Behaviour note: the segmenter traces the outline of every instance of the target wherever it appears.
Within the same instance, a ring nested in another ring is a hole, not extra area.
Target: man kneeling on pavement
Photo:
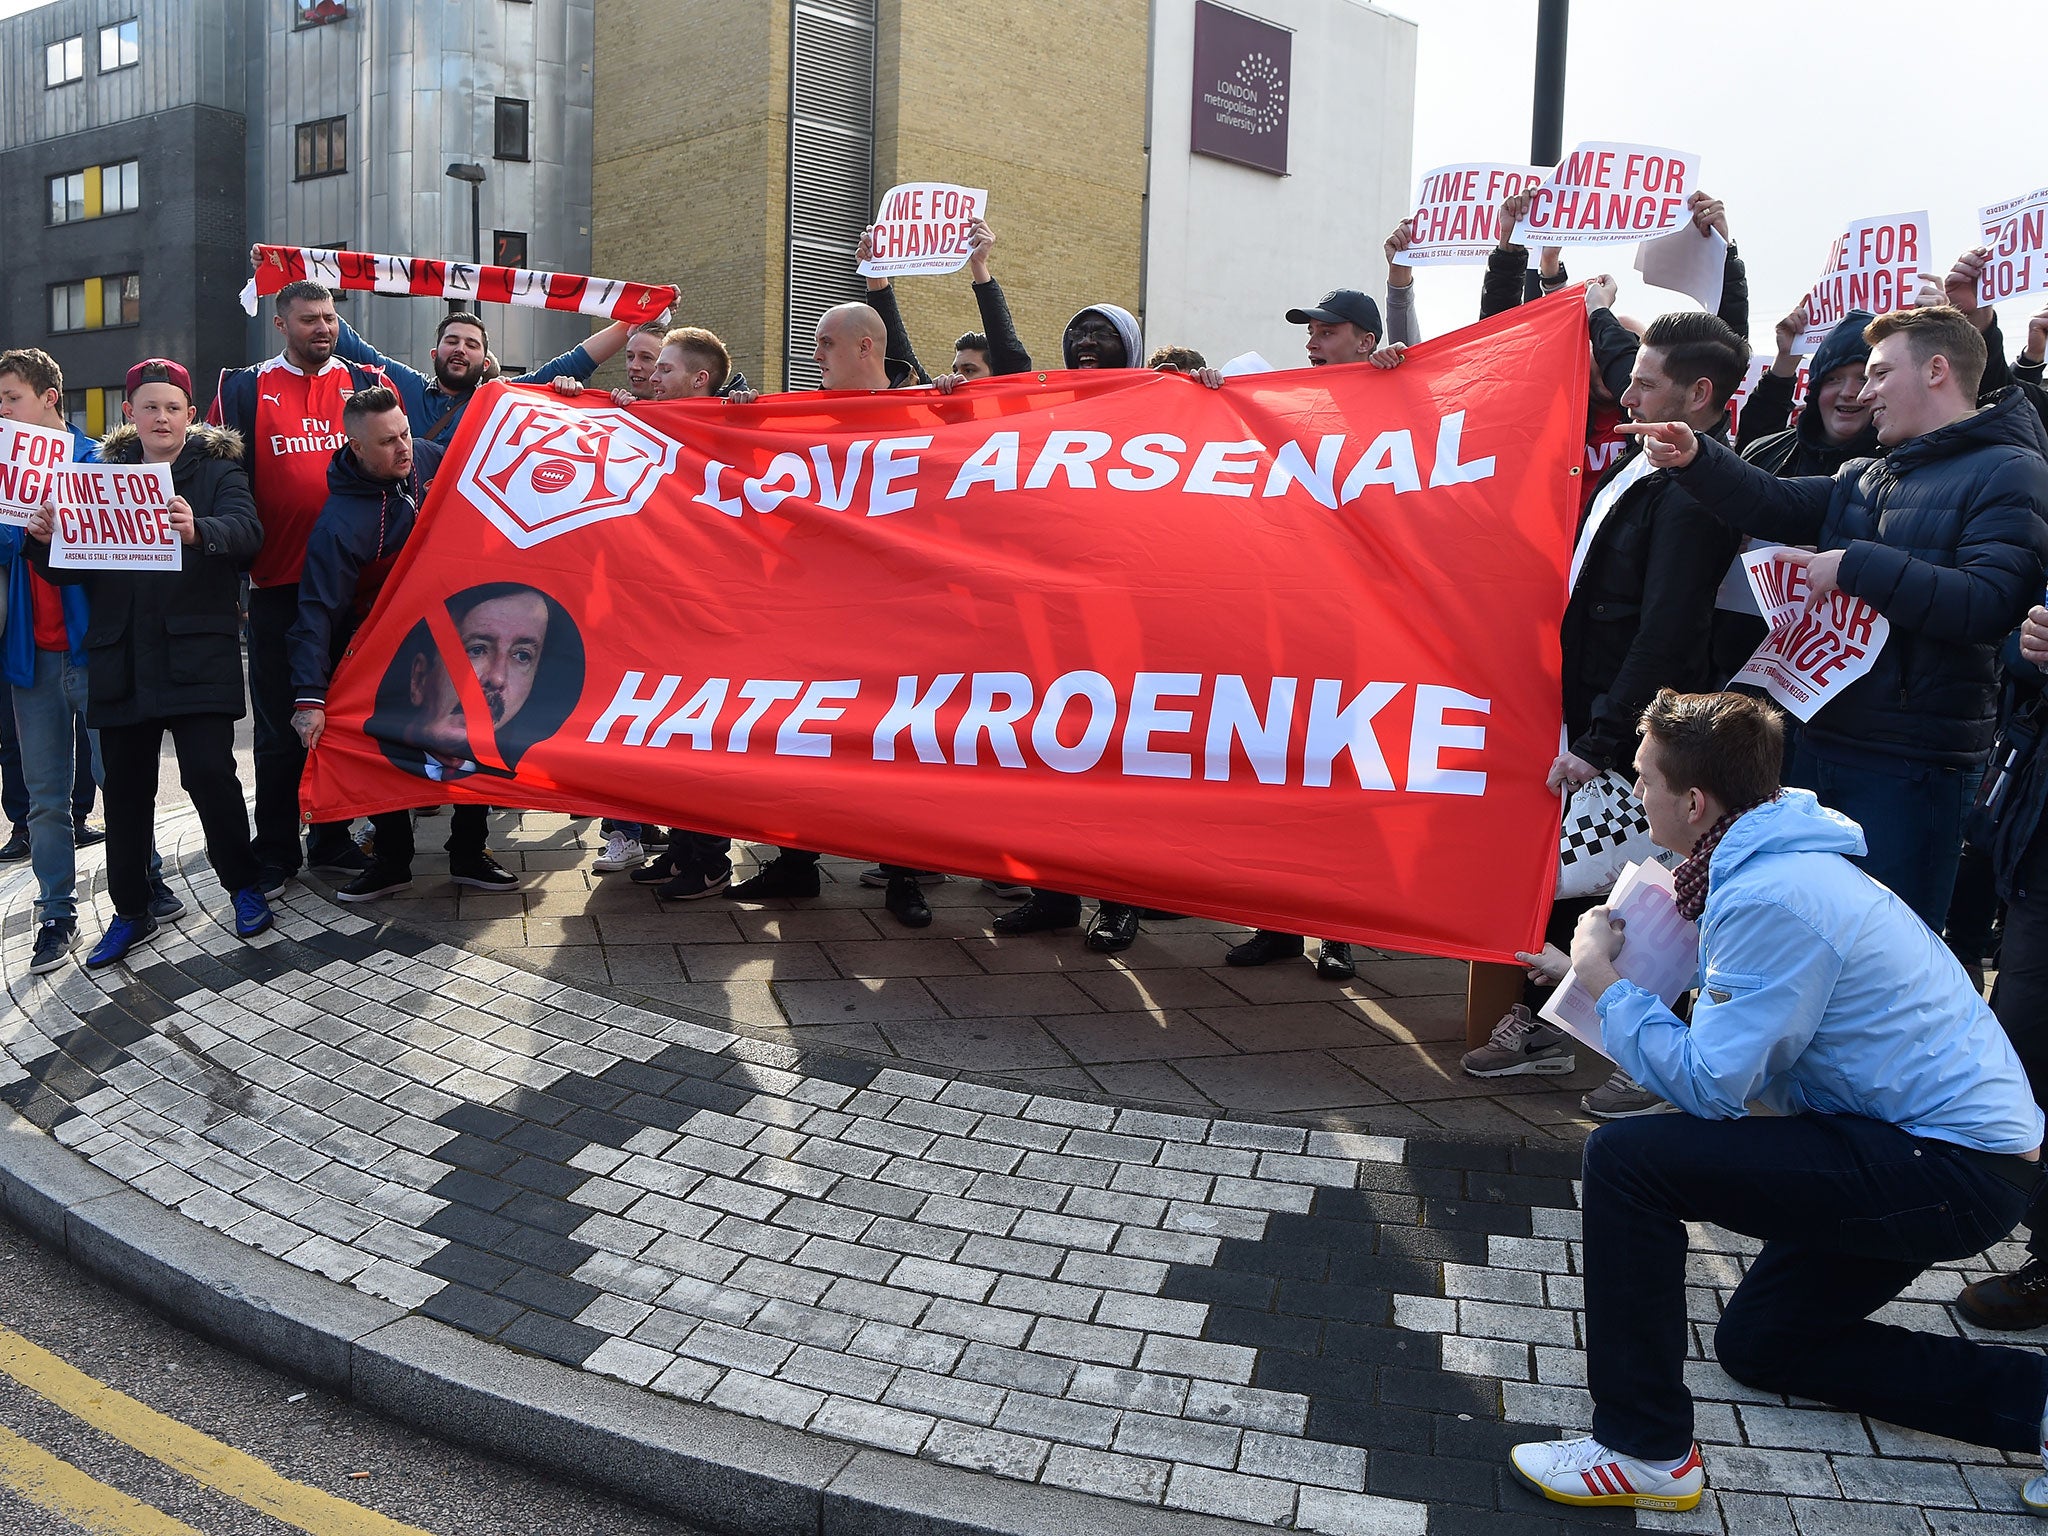
[[[1975,1255],[2013,1230],[2039,1181],[2043,1118],[2006,1036],[1952,954],[1904,902],[1849,861],[1865,851],[1862,829],[1803,790],[1780,788],[1784,723],[1772,707],[1736,693],[1685,695],[1663,690],[1643,714],[1636,783],[1655,842],[1687,857],[1674,876],[1680,912],[1699,924],[1699,993],[1690,1026],[1613,968],[1628,939],[1603,906],[1581,919],[1570,955],[1580,981],[1597,997],[1605,1054],[1684,1112],[1605,1124],[1587,1140],[1583,1179],[1583,1256],[1591,1435],[1513,1447],[1510,1462],[1519,1478],[1559,1503],[1683,1510],[1698,1504],[1705,1476],[1685,1380],[1687,1222],[1703,1222],[1764,1240],[1714,1331],[1719,1365],[1738,1381],[1945,1437],[2015,1451],[2042,1450],[2048,1357],[1872,1320],[1929,1266]],[[2048,1514],[2048,1477],[2032,1478],[2021,1497],[2036,1514]]]
[[[410,533],[443,451],[437,444],[414,437],[397,392],[381,385],[353,392],[342,411],[347,443],[334,454],[328,469],[329,497],[307,541],[297,617],[287,637],[295,705],[292,724],[309,752],[324,733],[326,693],[334,661],[370,610]],[[410,887],[414,840],[410,812],[396,811],[373,816],[372,866],[334,893],[343,902],[368,902]],[[453,809],[447,846],[451,881],[482,890],[512,890],[520,881],[486,852],[487,810],[467,803]]]

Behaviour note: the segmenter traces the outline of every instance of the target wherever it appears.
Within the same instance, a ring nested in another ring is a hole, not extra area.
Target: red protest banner
[[[1029,883],[1409,950],[1497,960],[1539,945],[1556,865],[1557,803],[1542,784],[1560,733],[1559,633],[1579,481],[1588,357],[1583,302],[1574,292],[1412,348],[1397,371],[1354,366],[1254,375],[1211,392],[1192,379],[1133,370],[977,381],[955,393],[809,394],[584,408],[545,391],[489,385],[459,431],[412,540],[335,678],[303,802],[318,820],[441,801],[619,813],[771,842]]]

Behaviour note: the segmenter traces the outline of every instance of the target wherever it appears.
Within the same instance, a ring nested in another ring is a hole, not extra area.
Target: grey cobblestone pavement
[[[1364,1071],[1339,1104],[1125,1101],[1076,1054],[1058,1067],[976,1057],[972,1016],[932,1024],[956,1043],[914,1062],[873,1018],[822,1026],[719,1017],[678,938],[676,979],[623,992],[610,941],[592,940],[609,984],[543,975],[465,943],[459,915],[420,912],[383,926],[293,885],[274,933],[237,943],[185,817],[162,829],[193,915],[110,971],[26,978],[32,884],[25,869],[0,874],[0,949],[14,1003],[0,1029],[0,1099],[94,1164],[183,1215],[290,1263],[505,1345],[690,1401],[971,1471],[1314,1532],[1441,1536],[1616,1524],[1701,1532],[2017,1532],[2026,1461],[1740,1388],[1712,1363],[1711,1326],[1752,1245],[1709,1228],[1694,1232],[1691,1363],[1711,1491],[1687,1516],[1569,1511],[1526,1494],[1502,1470],[1509,1443],[1587,1424],[1577,1252],[1575,1086],[1411,1103]],[[886,969],[936,999],[967,970],[923,970],[874,949],[1002,953],[964,908],[946,908],[938,938],[887,940],[843,865],[844,901],[795,910],[651,913],[739,933],[705,945],[828,955],[832,945],[861,946],[851,975],[818,976],[859,1005]],[[1357,1013],[1384,1043],[1298,1045],[1277,1055],[1403,1051],[1454,1078],[1456,1043],[1395,1035],[1449,1011],[1443,991],[1399,995],[1374,968],[1441,977],[1438,961],[1378,960],[1323,1010]],[[1966,1331],[1946,1304],[1962,1281],[2017,1250],[1929,1274],[1882,1315],[1922,1328]],[[1295,1029],[1295,1002],[1168,1003],[1208,1029]],[[1165,966],[1216,982],[1222,925],[1176,925],[1146,942],[1206,964]],[[1137,963],[979,972],[1144,990],[1149,971]],[[496,837],[506,861],[570,862],[556,819]],[[1262,1052],[1208,1050],[1218,1084],[1260,1079]],[[1101,1039],[1165,1026],[1104,1008],[1030,1018],[1090,1017]],[[1071,935],[1026,942],[1066,960],[1085,953]]]

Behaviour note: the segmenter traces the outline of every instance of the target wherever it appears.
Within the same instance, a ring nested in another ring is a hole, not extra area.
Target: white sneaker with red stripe
[[[1697,1444],[1677,1467],[1666,1470],[1609,1449],[1588,1435],[1559,1441],[1526,1443],[1511,1448],[1510,1463],[1516,1476],[1552,1501],[1579,1506],[1623,1506],[1666,1511],[1688,1511],[1698,1505],[1704,1484],[1703,1465]]]

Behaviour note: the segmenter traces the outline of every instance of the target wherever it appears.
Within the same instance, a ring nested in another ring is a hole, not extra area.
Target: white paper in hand
[[[1634,266],[1646,283],[1685,294],[1697,300],[1710,314],[1721,307],[1727,245],[1717,229],[1709,229],[1704,236],[1690,223],[1669,234],[1643,243],[1637,249]]]
[[[1614,965],[1619,974],[1672,1005],[1694,984],[1698,973],[1698,926],[1679,915],[1671,873],[1655,863],[1635,863],[1624,868],[1605,904],[1625,925],[1624,943]],[[1540,1011],[1540,1016],[1605,1056],[1595,994],[1579,982],[1574,969]]]

